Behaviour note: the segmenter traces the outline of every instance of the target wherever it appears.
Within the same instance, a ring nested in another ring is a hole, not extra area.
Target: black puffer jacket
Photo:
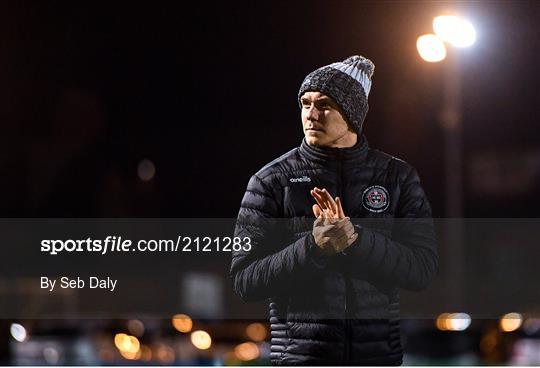
[[[415,170],[406,163],[379,151],[368,148],[367,142],[363,136],[354,147],[341,149],[312,147],[303,141],[301,145],[265,166],[251,178],[242,202],[234,235],[251,238],[253,247],[250,252],[233,252],[231,275],[235,290],[244,300],[270,300],[271,347],[271,363],[277,365],[398,365],[402,363],[402,349],[400,341],[398,288],[420,290],[427,286],[436,272],[438,261],[431,211]],[[311,233],[313,222],[312,206],[315,202],[309,192],[315,186],[326,188],[332,195],[341,197],[345,213],[353,222],[360,236],[343,254],[327,257],[320,256]]]

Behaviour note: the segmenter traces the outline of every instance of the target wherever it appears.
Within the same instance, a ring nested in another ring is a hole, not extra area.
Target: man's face
[[[356,143],[356,133],[351,130],[342,115],[337,104],[329,97],[319,92],[306,92],[300,98],[302,109],[301,117],[305,136],[308,144],[315,146],[328,147],[350,147]]]

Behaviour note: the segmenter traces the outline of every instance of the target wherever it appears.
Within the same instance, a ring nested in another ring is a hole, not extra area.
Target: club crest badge
[[[385,211],[389,205],[389,194],[387,190],[383,187],[378,185],[373,185],[364,190],[362,200],[364,208],[371,212],[378,213]]]

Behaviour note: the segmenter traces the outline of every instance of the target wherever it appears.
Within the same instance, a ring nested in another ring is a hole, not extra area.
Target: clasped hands
[[[342,252],[351,245],[358,237],[350,218],[345,216],[339,196],[334,199],[326,189],[315,188],[309,192],[313,196],[317,203],[312,206],[313,213],[316,218],[314,222],[312,233],[316,243],[324,255],[330,255]]]

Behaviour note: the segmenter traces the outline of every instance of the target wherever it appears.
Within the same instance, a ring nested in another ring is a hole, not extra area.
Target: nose
[[[310,120],[319,121],[321,111],[313,104],[312,104],[308,110],[307,113],[307,120]]]

